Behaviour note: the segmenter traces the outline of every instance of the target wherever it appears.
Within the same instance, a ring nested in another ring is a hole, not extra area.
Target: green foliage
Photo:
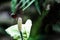
[[[38,0],[36,0],[35,3],[36,10],[37,10],[40,15],[41,15],[40,6],[39,8]]]
[[[38,0],[32,0],[30,1],[30,0],[26,0],[26,1],[24,0],[20,0],[19,3],[15,6],[15,8],[18,8],[19,5],[21,5],[20,7],[24,12],[27,8],[30,7],[30,5],[32,5],[33,2],[35,4],[36,9],[41,16],[39,16],[39,18],[37,20],[32,26],[31,33],[30,36],[28,40],[37,40],[41,35],[38,34],[37,36],[38,29],[39,29],[42,23],[43,18],[48,14],[48,11],[45,8],[42,13],[40,12],[40,6],[39,7]],[[46,5],[46,1],[44,5]],[[22,5],[21,4],[22,4]],[[27,5],[26,5],[27,4]],[[36,28],[37,27],[37,28]],[[27,40],[27,39],[26,40]]]
[[[53,31],[58,32],[60,32],[60,23],[59,22],[54,25],[53,26]]]
[[[12,0],[11,2],[11,6],[12,16],[15,12],[16,10],[15,6],[16,8],[17,0]]]
[[[42,21],[44,18],[48,13],[47,9],[46,11],[45,9],[42,14],[41,13],[41,17],[40,15],[36,22],[33,23],[31,31],[30,38],[28,40],[36,40],[40,38],[41,37],[43,36],[39,34],[37,34],[39,28],[41,27]],[[36,38],[37,39],[35,39],[35,38]]]
[[[31,5],[33,5],[31,4],[35,2],[35,0],[29,1],[31,0],[20,0],[16,7],[17,8],[20,4],[21,6],[19,7],[24,11]],[[23,5],[21,5],[21,4],[22,4]],[[26,4],[27,4],[27,5],[26,6]]]
[[[24,11],[29,7],[30,7],[30,4],[31,6],[34,2],[37,12],[41,15],[40,9],[38,4],[38,0],[30,0],[32,1],[28,0],[20,0],[18,4],[16,4],[17,2],[17,0],[12,0],[11,3],[11,8],[12,6],[11,10],[12,8],[12,13],[14,13],[20,4],[21,6],[20,5],[20,10],[21,8],[23,12]],[[21,4],[22,4],[23,5],[21,5]],[[26,6],[26,4],[27,4],[27,5]]]

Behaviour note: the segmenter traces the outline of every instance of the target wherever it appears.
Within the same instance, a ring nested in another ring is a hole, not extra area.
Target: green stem
[[[40,27],[41,27],[42,21],[45,16],[49,13],[47,11],[43,11],[42,15],[40,16],[39,17],[35,23],[34,22],[32,26],[30,37],[28,40],[30,40],[31,37],[33,40],[37,40],[35,38],[37,35],[41,35],[36,33],[37,33]],[[33,38],[32,37],[33,37]]]

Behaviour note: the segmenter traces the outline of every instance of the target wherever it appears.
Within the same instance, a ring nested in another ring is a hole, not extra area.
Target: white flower
[[[6,32],[14,38],[15,38],[19,36],[20,36],[20,34],[18,28],[18,24],[11,26],[5,30]],[[29,18],[24,25],[23,23],[22,25],[22,29],[21,27],[22,34],[23,33],[26,31],[27,35],[27,37],[29,37],[32,24],[32,22]]]

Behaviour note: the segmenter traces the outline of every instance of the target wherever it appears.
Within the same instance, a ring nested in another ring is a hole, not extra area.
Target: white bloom
[[[15,38],[16,35],[17,37],[21,35],[20,34],[18,28],[18,24],[11,26],[5,30],[6,32],[14,38]],[[29,18],[24,25],[23,23],[22,25],[22,29],[21,27],[22,34],[23,33],[26,31],[27,35],[28,38],[29,36],[32,24],[32,22]]]

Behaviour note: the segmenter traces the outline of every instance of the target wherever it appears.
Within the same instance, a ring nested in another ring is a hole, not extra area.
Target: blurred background
[[[16,10],[15,9],[11,9],[14,8],[14,7],[11,8],[11,5],[13,4],[14,5],[14,2],[11,4],[12,1],[14,1],[14,0],[0,0],[0,40],[14,40],[11,36],[5,32],[5,29],[7,29],[9,27],[14,25],[17,24],[17,19],[18,17],[22,17],[23,20],[23,24],[26,22],[27,19],[31,19],[32,20],[32,28],[31,28],[30,36],[28,40],[60,40],[60,0],[35,0],[34,2],[33,0],[29,0],[29,1],[33,1],[33,3],[29,4],[29,2],[27,4],[25,4],[25,6],[22,6],[22,8],[20,6],[23,5],[25,2],[23,4],[21,4],[16,8]],[[17,0],[17,3],[16,4],[18,4],[19,3],[19,1],[21,1],[21,0]],[[27,5],[30,5],[30,6],[26,7]],[[14,12],[14,15],[11,15]],[[11,10],[15,10],[15,12]],[[25,7],[26,7],[26,8]],[[25,9],[25,10],[24,10]]]

